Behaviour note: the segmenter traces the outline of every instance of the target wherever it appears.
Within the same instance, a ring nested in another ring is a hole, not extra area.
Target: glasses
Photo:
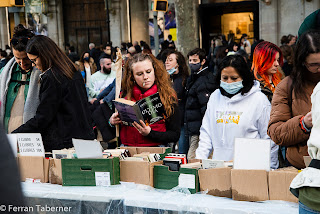
[[[305,65],[309,71],[314,72],[318,71],[318,70],[320,67],[320,63],[305,63]]]
[[[28,59],[34,64],[36,64],[36,59],[40,56],[37,56],[37,57],[33,59]]]
[[[20,43],[25,44],[23,45],[27,45],[28,42],[30,38],[26,37],[23,37],[18,39],[16,38],[12,38],[10,41],[11,44],[15,46],[19,44]]]

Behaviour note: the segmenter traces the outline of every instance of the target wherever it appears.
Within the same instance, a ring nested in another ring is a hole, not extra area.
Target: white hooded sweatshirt
[[[249,92],[243,95],[239,93],[230,98],[222,95],[219,89],[212,93],[208,102],[206,112],[204,116],[200,130],[200,137],[199,146],[196,152],[196,159],[207,159],[212,150],[214,151],[212,159],[229,161],[233,160],[234,148],[234,138],[246,138],[271,139],[267,134],[268,123],[270,117],[271,105],[266,96],[260,91],[260,85],[258,81],[254,81],[254,85]],[[271,168],[278,168],[278,146],[272,140],[271,145]]]
[[[319,142],[320,136],[320,83],[318,83],[314,89],[312,94],[311,96],[312,110],[311,108],[312,116],[312,123],[313,125],[309,139],[307,143],[308,147],[308,152],[311,158],[311,159],[315,159],[320,160],[320,140]],[[290,186],[290,188],[294,189],[298,189],[302,187],[315,187],[319,188],[320,186],[320,170],[312,167],[308,167],[306,168],[294,178]]]

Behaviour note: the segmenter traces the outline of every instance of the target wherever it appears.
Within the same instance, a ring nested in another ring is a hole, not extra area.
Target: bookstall
[[[201,193],[191,194],[185,189],[161,190],[145,185],[130,183],[124,183],[107,187],[71,187],[52,184],[34,183],[29,183],[23,182],[22,185],[24,194],[27,198],[28,206],[35,207],[34,212],[36,211],[36,205],[43,207],[55,208],[64,207],[72,207],[67,213],[191,213],[226,213],[230,214],[249,213],[255,213],[272,214],[276,213],[289,214],[293,214],[298,213],[298,203],[282,201],[263,201],[259,202],[237,201],[229,198],[212,196]]]

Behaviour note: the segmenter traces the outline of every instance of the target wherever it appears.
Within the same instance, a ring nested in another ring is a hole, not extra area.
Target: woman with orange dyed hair
[[[260,86],[261,90],[268,98],[270,102],[271,102],[275,88],[282,79],[282,75],[279,70],[281,65],[283,64],[283,56],[280,48],[274,44],[266,41],[263,41],[257,45],[254,51],[253,56],[253,61],[251,69],[253,70],[255,78],[260,82]]]

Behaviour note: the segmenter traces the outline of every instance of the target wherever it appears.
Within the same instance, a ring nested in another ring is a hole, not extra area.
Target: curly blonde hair
[[[126,62],[121,87],[122,92],[122,96],[126,96],[126,98],[130,100],[133,96],[132,93],[135,81],[132,68],[134,63],[141,62],[147,60],[151,62],[154,69],[155,79],[155,83],[157,86],[161,101],[163,104],[168,118],[174,114],[173,105],[177,104],[177,96],[175,91],[172,86],[172,82],[170,81],[170,77],[167,72],[163,64],[158,60],[151,54],[138,53],[140,54],[136,54]]]

